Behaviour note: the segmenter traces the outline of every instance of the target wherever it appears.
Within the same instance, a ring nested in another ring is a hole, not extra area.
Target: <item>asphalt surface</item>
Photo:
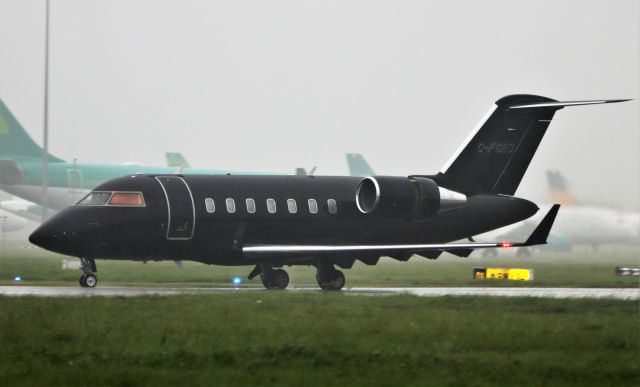
[[[640,300],[640,288],[530,288],[450,287],[420,287],[410,288],[387,287],[383,288],[347,288],[342,291],[347,294],[376,296],[380,295],[409,294],[424,297],[459,296],[517,297],[560,298],[594,298]],[[266,290],[258,288],[208,288],[112,287],[83,288],[75,287],[24,286],[0,286],[0,295],[7,296],[69,297],[85,297],[89,296],[112,297],[119,296],[130,297],[150,295],[156,295],[165,296],[183,294],[204,294],[248,292],[261,292]],[[289,288],[286,292],[322,292],[317,288]]]

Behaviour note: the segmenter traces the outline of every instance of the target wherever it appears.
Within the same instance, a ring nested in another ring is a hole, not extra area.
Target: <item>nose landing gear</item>
[[[83,275],[79,278],[79,283],[81,287],[85,287],[94,288],[97,284],[97,277],[95,273],[97,273],[97,269],[94,258],[80,258],[81,262],[80,268],[83,272]]]

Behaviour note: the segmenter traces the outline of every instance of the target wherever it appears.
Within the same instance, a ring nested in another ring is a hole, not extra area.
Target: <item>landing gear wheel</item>
[[[260,278],[262,282],[264,287],[267,289],[272,289],[274,288],[273,279],[273,275],[270,274],[272,273],[268,273],[268,274],[263,272],[263,273],[260,274]]]
[[[288,286],[289,282],[289,277],[285,270],[280,269],[274,270],[264,271],[260,275],[263,285],[268,289],[278,289],[283,290]]]
[[[316,276],[317,281],[321,289],[329,291],[339,291],[344,287],[345,283],[345,278],[343,273],[339,270],[335,270],[332,274],[332,279],[325,279],[321,277],[319,273]]]
[[[83,275],[79,278],[79,283],[81,287],[87,287],[92,288],[97,285],[97,277],[95,274],[97,270],[94,259],[92,258],[80,258],[81,262],[80,268],[83,272]]]
[[[278,269],[273,272],[273,282],[272,282],[275,288],[282,290],[286,289],[289,283],[289,277],[286,271],[282,270],[283,269]]]
[[[84,278],[85,287],[94,288],[97,284],[97,277],[93,274],[90,274],[83,276]]]

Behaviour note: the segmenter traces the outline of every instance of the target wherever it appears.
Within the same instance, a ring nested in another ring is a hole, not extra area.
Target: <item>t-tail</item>
[[[0,159],[10,160],[31,159],[42,159],[43,155],[43,150],[29,135],[7,107],[1,99],[0,101]],[[63,160],[49,154],[48,156],[49,162],[63,162]]]
[[[483,193],[513,195],[517,189],[556,111],[569,106],[611,103],[627,101],[622,99],[560,102],[549,98],[533,95],[509,95],[498,100],[454,155],[438,174],[432,177],[442,187],[469,195],[479,194]]]

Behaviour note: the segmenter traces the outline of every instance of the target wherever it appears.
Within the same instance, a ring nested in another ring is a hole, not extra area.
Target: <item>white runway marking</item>
[[[387,288],[349,288],[342,291],[347,294],[360,295],[380,295],[409,294],[424,297],[459,296],[519,297],[558,298],[595,298],[640,300],[640,288],[517,288],[441,287]],[[79,297],[96,296],[109,297],[120,296],[129,297],[151,295],[206,294],[244,292],[259,292],[267,290],[259,288],[162,288],[128,287],[102,287],[94,288],[35,286],[0,286],[0,295],[7,296],[69,297]],[[290,288],[288,292],[322,292],[316,288]]]
[[[363,288],[351,289],[355,292],[363,293],[368,292],[377,293],[382,291],[395,294],[402,293],[425,297],[458,296],[479,296],[502,297],[527,297],[550,298],[600,298],[638,300],[640,299],[640,289],[635,288],[500,288],[458,287],[453,287],[445,288],[441,287],[439,288]]]

